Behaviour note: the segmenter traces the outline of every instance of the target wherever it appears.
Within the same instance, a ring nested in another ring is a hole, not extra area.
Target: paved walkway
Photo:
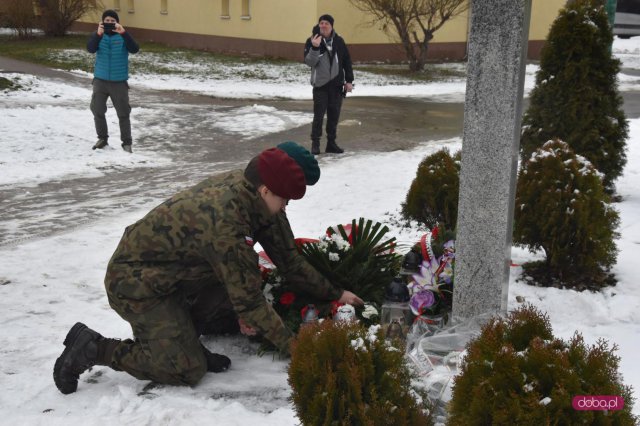
[[[175,159],[171,165],[149,169],[106,170],[106,176],[98,178],[81,178],[59,182],[50,182],[33,187],[0,187],[0,200],[3,200],[0,218],[0,247],[65,231],[92,221],[133,210],[143,203],[157,202],[212,173],[244,166],[249,159],[262,149],[275,145],[285,140],[293,140],[305,144],[309,141],[310,125],[278,133],[273,133],[247,144],[234,143],[238,137],[207,125],[206,115],[214,108],[235,108],[241,106],[253,105],[256,101],[224,100],[186,92],[144,90],[133,87],[131,91],[132,106],[136,115],[136,108],[161,109],[168,111],[163,116],[168,121],[159,124],[179,129],[168,138],[146,133],[144,128],[134,128],[134,149],[140,148],[151,152],[159,143]],[[422,99],[378,97],[348,97],[345,101],[338,131],[339,144],[347,150],[347,155],[355,155],[364,151],[388,151],[411,148],[420,142],[454,137],[462,135],[463,113],[464,106],[460,103],[438,103]],[[30,74],[63,81],[68,84],[86,87],[89,80],[69,73],[0,56],[0,70]],[[260,104],[274,107],[280,110],[311,112],[311,101],[261,100]],[[640,117],[640,92],[625,92],[625,112],[630,119]],[[340,156],[325,157],[320,161],[339,161]],[[146,123],[155,127],[159,123]],[[0,105],[7,101],[0,98]]]

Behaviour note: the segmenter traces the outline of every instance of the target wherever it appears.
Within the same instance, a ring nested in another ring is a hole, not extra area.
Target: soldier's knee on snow
[[[180,374],[183,384],[190,386],[195,386],[202,378],[206,374],[207,370],[206,359],[205,362],[188,371],[185,371]]]
[[[164,374],[160,373],[161,376],[164,376],[164,380],[161,380],[166,384],[181,386],[193,386],[197,384],[207,372],[206,360],[204,358],[203,362],[199,362],[188,366],[175,366],[169,371],[165,371]]]

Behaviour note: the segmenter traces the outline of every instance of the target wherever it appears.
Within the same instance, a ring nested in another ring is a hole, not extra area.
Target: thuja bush
[[[462,362],[460,374],[455,378],[449,414],[449,425],[540,425],[561,424],[634,425],[638,419],[631,414],[633,404],[632,387],[623,385],[618,369],[620,359],[615,354],[617,347],[601,339],[593,346],[586,345],[581,335],[577,333],[568,341],[554,338],[548,317],[530,305],[525,305],[504,318],[494,318],[483,327],[479,336],[467,345],[467,354]],[[624,400],[624,409],[615,411],[581,411],[574,409],[572,403],[573,397],[581,395],[602,395],[621,396]]]
[[[420,397],[420,391],[412,388],[410,371],[404,361],[404,348],[395,348],[386,342],[379,327],[374,326],[368,329],[356,322],[337,322],[326,320],[319,324],[307,324],[301,328],[292,346],[288,380],[292,388],[292,398],[296,412],[303,425],[432,425],[426,404],[426,398]]]
[[[585,157],[604,175],[604,186],[611,192],[614,180],[621,175],[626,160],[625,147],[629,128],[622,108],[623,101],[617,90],[617,79],[620,63],[611,53],[613,35],[602,0],[575,0],[567,4],[552,25],[545,44],[541,52],[540,69],[536,76],[536,84],[530,95],[530,105],[523,119],[523,131],[521,139],[521,153],[523,161],[549,139],[559,138],[567,142],[576,153]]]
[[[404,218],[416,220],[432,228],[439,222],[443,223],[446,229],[455,229],[457,217],[459,186],[460,156],[459,152],[452,157],[447,149],[443,149],[424,158],[419,167],[402,206],[402,214]]]
[[[585,159],[574,153],[566,143],[553,139],[537,149],[519,171],[515,205],[514,240],[517,244],[526,245],[533,251],[543,249],[546,257],[544,262],[524,266],[538,282],[549,285],[557,281],[568,287],[584,286],[594,289],[613,283],[608,271],[615,261],[617,252],[614,240],[618,237],[616,230],[619,224],[618,214],[609,204],[611,198],[605,193],[599,172]]]

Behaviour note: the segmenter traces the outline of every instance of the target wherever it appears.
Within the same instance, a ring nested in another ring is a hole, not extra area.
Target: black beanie
[[[319,17],[318,23],[321,21],[328,21],[331,25],[333,28],[334,24],[334,19],[332,16],[328,14],[325,14]]]
[[[105,17],[110,17],[114,18],[119,24],[119,17],[116,11],[112,10],[105,10],[102,15],[102,21],[104,21]]]

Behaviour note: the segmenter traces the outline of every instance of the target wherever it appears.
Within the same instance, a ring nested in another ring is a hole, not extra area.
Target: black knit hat
[[[102,20],[103,22],[106,17],[110,17],[114,18],[119,24],[119,17],[116,11],[112,10],[105,10],[102,15]]]
[[[321,21],[328,21],[331,25],[333,28],[334,24],[334,19],[332,16],[328,14],[325,14],[319,17],[318,23]]]

